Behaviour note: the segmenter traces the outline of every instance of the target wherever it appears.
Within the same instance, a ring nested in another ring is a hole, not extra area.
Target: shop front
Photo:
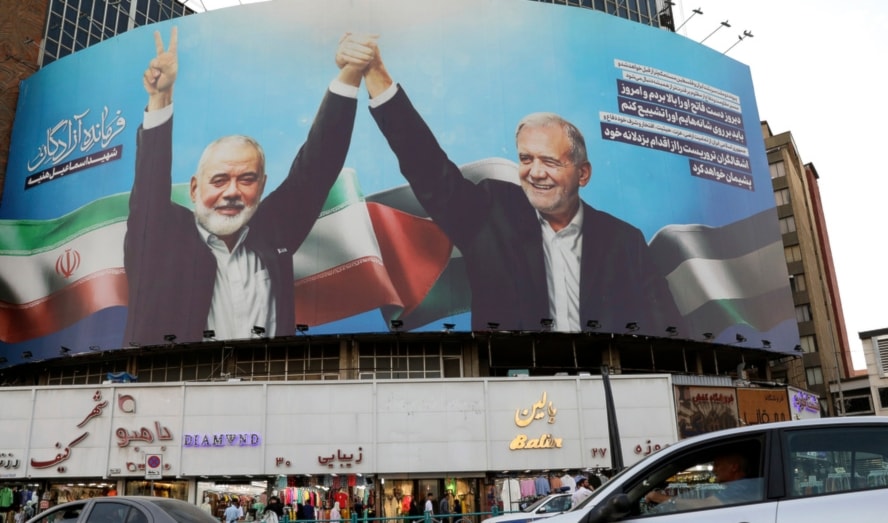
[[[411,499],[423,506],[431,493],[437,511],[444,496],[451,508],[465,514],[516,509],[530,497],[540,496],[544,478],[550,488],[556,478],[610,466],[611,460],[601,380],[595,377],[578,377],[389,381],[201,383],[12,388],[0,391],[0,397],[8,407],[7,429],[0,437],[0,450],[22,458],[0,481],[11,483],[35,482],[44,506],[85,497],[119,494],[160,496],[186,500],[216,515],[234,497],[246,511],[263,506],[275,494],[295,512],[301,505],[322,520],[338,501],[343,515],[398,516],[409,513]],[[611,377],[622,438],[623,462],[629,464],[643,457],[636,449],[676,442],[675,409],[669,375]],[[512,480],[518,482],[518,499],[511,495]]]

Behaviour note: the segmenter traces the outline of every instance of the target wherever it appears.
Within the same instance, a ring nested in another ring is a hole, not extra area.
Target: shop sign
[[[339,449],[337,449],[336,453],[329,456],[318,456],[318,460],[319,464],[324,465],[329,468],[334,468],[337,464],[341,468],[352,468],[352,462],[354,459],[354,464],[360,464],[363,458],[362,447],[358,447],[357,452],[358,456],[355,460],[355,453],[350,454],[344,453]],[[276,465],[280,465],[279,461]],[[288,461],[286,465],[290,465]]]
[[[544,390],[540,400],[534,403],[528,408],[519,408],[515,410],[514,422],[517,427],[525,428],[537,421],[546,420],[546,424],[554,424],[557,411],[552,401],[547,401],[547,394]],[[541,449],[562,448],[562,438],[557,438],[550,433],[544,432],[538,437],[531,437],[522,433],[515,436],[509,445],[510,450]]]
[[[59,442],[54,443],[57,452],[55,456],[48,459],[43,459],[31,458],[30,463],[31,467],[37,469],[44,469],[59,465],[56,470],[60,473],[66,473],[67,467],[60,464],[69,459],[75,446],[84,441],[89,435],[89,431],[84,430],[84,432],[66,444]],[[85,416],[81,422],[76,425],[76,429],[85,429],[93,419],[102,415],[104,409],[109,405],[108,401],[103,399],[102,390],[96,390],[92,397],[95,406]]]
[[[649,438],[644,445],[641,444],[637,444],[634,449],[635,455],[642,455],[646,456],[658,451],[669,444],[663,445],[656,443],[652,444],[652,442]]]
[[[225,447],[255,447],[261,445],[261,436],[257,433],[225,433],[205,434],[197,433],[184,435],[183,447],[199,447],[203,448],[212,447],[218,448]]]
[[[0,452],[0,468],[7,469],[18,469],[21,461],[17,458],[15,458],[12,452]]]
[[[793,394],[792,403],[793,409],[798,413],[807,413],[820,414],[820,405],[818,397],[810,393],[801,391],[798,391]]]
[[[117,428],[115,432],[118,439],[117,445],[122,448],[127,446],[134,441],[141,441],[147,443],[152,443],[156,440],[161,441],[168,441],[174,438],[167,427],[161,425],[159,421],[155,421],[154,426],[154,433],[148,427],[142,427],[138,430],[127,431],[124,427]]]

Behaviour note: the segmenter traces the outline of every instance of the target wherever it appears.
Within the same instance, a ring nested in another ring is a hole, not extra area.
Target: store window
[[[244,481],[235,483],[230,480],[220,480],[219,482],[209,481],[198,481],[196,486],[197,492],[198,507],[205,512],[215,517],[219,520],[224,521],[224,511],[229,505],[232,499],[237,499],[245,512],[245,520],[250,521],[260,520],[266,504],[268,502],[267,493],[272,486],[266,481]]]
[[[188,500],[188,483],[185,481],[157,481],[134,480],[127,481],[125,489],[127,495],[147,496],[169,498],[183,500]]]

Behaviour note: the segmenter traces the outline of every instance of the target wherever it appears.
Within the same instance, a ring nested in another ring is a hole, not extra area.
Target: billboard
[[[431,5],[399,0],[348,2],[272,2],[229,8],[138,28],[49,65],[22,83],[0,213],[0,343],[10,365],[26,350],[36,358],[80,351],[201,340],[210,329],[218,340],[292,334],[302,324],[314,334],[385,332],[396,320],[401,330],[480,329],[626,332],[728,343],[792,352],[798,336],[750,73],[746,66],[685,38],[602,13],[513,0],[457,1]],[[554,113],[574,126],[581,139],[536,113]],[[353,100],[351,66],[362,84]],[[210,142],[232,134],[251,138],[228,138],[203,154]],[[516,125],[528,114],[537,114],[516,133]],[[376,90],[371,110],[368,89]]]

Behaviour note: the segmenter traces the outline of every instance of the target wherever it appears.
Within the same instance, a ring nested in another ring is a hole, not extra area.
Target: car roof
[[[857,425],[888,425],[888,417],[866,416],[858,417],[844,417],[818,418],[784,421],[750,425],[720,430],[697,435],[684,439],[670,446],[684,446],[688,444],[695,444],[711,440],[719,439],[733,435],[741,435],[745,433],[767,430],[797,429],[802,428],[825,427]]]
[[[830,427],[860,425],[888,425],[888,417],[870,416],[860,416],[858,417],[847,417],[815,418],[764,423],[724,429],[696,435],[681,440],[677,442],[663,447],[660,451],[650,454],[647,458],[667,452],[672,452],[691,445],[695,445],[709,441],[717,441],[724,438],[764,431],[776,431],[788,429],[799,429],[823,427]]]

